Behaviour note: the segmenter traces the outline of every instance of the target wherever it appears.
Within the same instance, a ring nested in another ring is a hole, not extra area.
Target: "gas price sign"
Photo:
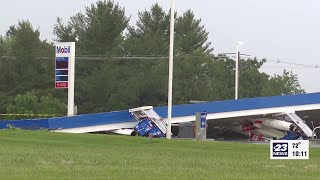
[[[55,88],[68,88],[68,78],[69,70],[68,72],[69,57],[56,57],[55,66]]]
[[[270,143],[270,159],[309,159],[309,141],[307,140],[271,140]]]

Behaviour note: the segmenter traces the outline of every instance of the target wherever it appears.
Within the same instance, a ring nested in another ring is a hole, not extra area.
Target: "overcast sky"
[[[203,23],[210,34],[209,41],[212,42],[216,52],[222,53],[235,51],[235,45],[238,40],[244,42],[240,49],[242,53],[244,53],[267,59],[293,62],[303,64],[319,65],[320,55],[320,13],[319,9],[320,5],[320,0],[310,0],[306,1],[300,0],[176,0],[176,9],[180,14],[189,9],[193,11],[197,18],[201,18]],[[22,19],[27,19],[32,23],[34,27],[40,29],[42,39],[47,39],[51,41],[54,37],[52,32],[53,26],[56,22],[56,17],[62,17],[65,21],[71,16],[80,11],[84,12],[84,7],[90,4],[96,0],[67,0],[63,1],[41,0],[0,0],[0,35],[4,35],[9,26],[15,24]],[[271,63],[267,63],[262,70],[268,74],[281,73],[283,68],[291,70],[299,76],[300,83],[307,92],[320,92],[319,80],[320,72],[320,68],[308,68],[301,66],[294,66],[286,64]],[[170,0],[115,0],[125,7],[127,15],[131,17],[131,25],[137,20],[137,12],[149,8],[156,2],[163,6],[167,11],[170,6]]]

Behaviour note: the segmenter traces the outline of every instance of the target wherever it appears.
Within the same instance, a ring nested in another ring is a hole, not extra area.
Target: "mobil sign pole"
[[[70,116],[74,115],[74,106],[75,108],[74,101],[74,88],[75,66],[75,42],[57,42],[55,48],[55,53],[56,57],[55,60],[55,88],[59,89],[68,88],[68,108],[67,115]]]

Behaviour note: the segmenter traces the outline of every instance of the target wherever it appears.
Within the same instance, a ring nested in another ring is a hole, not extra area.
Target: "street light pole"
[[[239,66],[241,58],[240,57],[239,46],[243,45],[245,43],[241,42],[237,42],[236,47],[236,65],[235,72],[236,70],[235,75],[235,97],[236,101],[238,99],[239,89]]]
[[[237,42],[236,49],[236,61],[235,76],[235,97],[236,101],[238,99],[238,95],[239,81],[239,42]]]
[[[167,128],[166,137],[167,139],[171,139],[171,127],[172,109],[172,91],[173,67],[173,57],[174,39],[174,23],[175,19],[174,14],[175,14],[174,7],[174,0],[171,0],[171,9],[170,28],[170,39],[169,58],[169,72],[168,91],[168,116],[167,121],[168,119]]]

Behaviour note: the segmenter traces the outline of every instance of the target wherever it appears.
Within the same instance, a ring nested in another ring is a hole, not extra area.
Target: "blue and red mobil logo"
[[[71,53],[71,46],[56,46],[56,53],[59,54],[64,54]]]

